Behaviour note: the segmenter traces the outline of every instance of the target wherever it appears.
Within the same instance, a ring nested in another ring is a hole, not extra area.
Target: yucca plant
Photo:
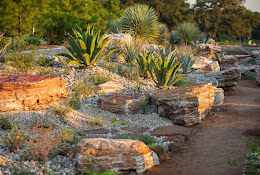
[[[150,65],[148,65],[148,69],[154,81],[159,88],[167,88],[174,85],[176,83],[183,78],[187,74],[178,74],[177,72],[180,68],[182,64],[177,62],[176,59],[177,58],[172,58],[173,52],[171,52],[165,57],[158,56],[157,58],[156,58],[152,60]]]
[[[192,66],[196,60],[196,58],[194,57],[192,48],[188,46],[183,46],[181,47],[176,47],[174,51],[174,55],[176,56],[179,63],[182,63],[182,66],[181,66],[183,74],[187,74],[191,72],[192,68]]]
[[[159,22],[159,26],[158,24],[159,30],[159,35],[157,40],[159,44],[163,44],[167,42],[169,37],[169,32],[168,28],[166,24],[162,23]]]
[[[182,43],[186,45],[190,45],[194,43],[195,42],[200,39],[201,36],[200,33],[199,29],[193,24],[191,23],[183,23],[182,25],[181,23],[176,31],[177,37],[182,40]]]
[[[70,35],[70,36],[66,39],[69,44],[69,46],[65,45],[63,46],[69,50],[70,54],[63,53],[58,55],[64,56],[71,60],[68,64],[68,65],[73,64],[75,64],[81,67],[88,67],[93,66],[97,63],[105,58],[111,54],[117,49],[113,48],[107,51],[103,54],[102,52],[103,52],[110,38],[109,37],[105,38],[104,38],[106,33],[102,35],[100,35],[100,30],[99,32],[95,32],[95,30],[94,26],[90,27],[89,25],[86,32],[83,32],[78,26],[78,30],[73,29],[74,37]]]
[[[0,62],[2,62],[4,57],[5,52],[8,46],[11,42],[11,39],[8,39],[8,41],[6,44],[5,42],[3,48],[0,48]],[[0,43],[4,35],[4,33],[2,34],[0,34]]]
[[[132,5],[134,6],[129,7],[125,10],[125,14],[122,16],[121,21],[122,32],[127,32],[132,34],[136,37],[144,39],[149,42],[151,42],[156,41],[156,40],[159,35],[158,18],[154,9],[149,7],[148,5],[136,4]]]
[[[127,63],[132,64],[133,64],[135,60],[135,56],[141,53],[142,47],[144,42],[142,41],[144,40],[134,38],[132,37],[127,37],[126,39],[120,40],[116,42],[116,46],[120,55]]]
[[[144,77],[145,78],[150,78],[151,76],[147,68],[149,67],[147,66],[151,64],[151,60],[153,59],[153,52],[148,52],[150,53],[143,52],[143,54],[141,55],[136,55],[136,59],[139,66],[140,76]]]

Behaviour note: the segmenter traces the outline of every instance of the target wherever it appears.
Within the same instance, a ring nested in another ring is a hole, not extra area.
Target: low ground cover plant
[[[98,72],[94,74],[91,78],[91,79],[95,85],[102,84],[111,80],[111,77],[110,76],[106,74],[101,72]]]

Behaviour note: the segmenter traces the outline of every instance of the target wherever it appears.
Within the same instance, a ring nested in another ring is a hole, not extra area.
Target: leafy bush
[[[0,115],[0,128],[4,129],[4,130],[8,129],[12,129],[12,125],[9,121],[7,117],[8,116]]]
[[[121,125],[127,125],[127,124],[126,120],[125,122],[120,122]]]
[[[115,123],[117,120],[117,118],[112,118],[110,121],[113,123]]]
[[[11,133],[7,134],[9,135],[5,137],[1,137],[1,139],[5,145],[9,148],[10,151],[14,151],[23,146],[23,145],[27,139],[27,134],[24,130],[20,129],[18,129],[17,125],[12,125],[12,128]]]
[[[52,108],[54,112],[54,114],[64,118],[68,118],[68,115],[70,111],[71,113],[71,109],[66,106],[60,105],[55,105],[57,106],[53,106]]]
[[[83,95],[88,96],[94,93],[96,93],[97,89],[97,87],[92,85],[90,82],[81,80],[82,81],[80,81],[76,84],[73,86],[74,91],[76,94],[77,95],[81,96]]]
[[[134,38],[130,37],[125,38],[127,39],[120,40],[116,42],[116,47],[118,48],[119,56],[120,57],[122,57],[125,61],[126,62],[130,64],[133,64],[135,60],[135,56],[141,52],[143,44],[143,42],[142,40],[138,40]]]
[[[183,74],[187,74],[191,72],[192,66],[195,63],[196,59],[193,55],[193,51],[191,47],[187,46],[184,46],[180,47],[176,47],[174,53],[177,58],[179,63],[182,63],[181,67],[182,69]]]
[[[78,95],[73,94],[70,99],[69,98],[68,104],[71,108],[77,110],[81,108],[81,101]]]
[[[102,84],[111,80],[111,77],[108,75],[101,72],[97,72],[96,74],[91,77],[92,80],[95,85]]]
[[[36,66],[36,62],[33,56],[35,54],[23,53],[16,51],[15,51],[13,52],[8,54],[5,58],[5,63],[8,65],[15,67],[20,72],[26,72],[31,69],[35,66]]]
[[[54,59],[51,58],[46,56],[40,56],[38,60],[37,60],[39,65],[42,66],[47,67],[55,65],[54,64]]]
[[[158,20],[155,10],[147,5],[137,4],[132,5],[134,6],[129,7],[125,10],[125,14],[122,16],[121,21],[122,31],[125,32],[132,33],[135,37],[144,39],[149,42],[151,42],[156,41],[156,40],[159,35]]]
[[[145,52],[144,51],[142,55],[136,55],[136,59],[139,66],[140,73],[140,77],[141,76],[145,78],[150,78],[151,76],[148,70],[148,65],[152,64],[151,63],[152,58],[153,60],[153,52],[148,53],[148,54]]]
[[[91,123],[92,126],[103,126],[103,121],[101,117],[95,117],[95,118]]]
[[[28,36],[26,35],[21,36],[13,37],[12,40],[10,47],[10,49],[17,50],[17,49],[20,50],[25,48],[28,44],[25,40]]]
[[[154,81],[159,88],[167,88],[170,86],[172,86],[180,80],[185,76],[187,75],[183,74],[177,74],[177,72],[181,66],[183,64],[176,62],[176,61],[175,57],[174,59],[172,58],[173,52],[172,50],[166,57],[162,57],[161,55],[152,60],[150,66],[149,64],[148,69]]]
[[[68,64],[75,64],[81,67],[87,67],[92,66],[94,65],[108,56],[116,50],[117,49],[111,49],[103,54],[102,52],[103,52],[110,38],[108,37],[104,39],[105,35],[106,34],[100,35],[100,32],[95,32],[95,30],[94,26],[92,27],[88,26],[87,31],[83,32],[79,27],[78,30],[73,30],[75,36],[73,38],[71,35],[67,38],[66,39],[69,44],[69,46],[65,45],[63,46],[65,47],[69,50],[70,54],[62,53],[57,55],[59,55],[64,56],[71,60]]]
[[[99,173],[97,173],[88,169],[81,171],[81,173],[88,173],[88,175],[119,175],[111,171]]]
[[[190,45],[200,39],[201,35],[199,30],[194,24],[190,23],[184,23],[179,25],[176,31],[176,33],[179,39],[181,39],[183,44],[188,45]]]
[[[0,40],[1,44],[0,49],[0,62],[2,62],[4,57],[5,52],[7,48],[11,41],[9,38],[6,40],[4,40],[3,37],[4,34],[0,34]],[[1,40],[3,39],[3,41]]]
[[[28,45],[32,45],[30,44],[35,45],[45,45],[48,43],[46,42],[41,38],[30,36],[29,36],[23,40],[26,42],[27,42]]]

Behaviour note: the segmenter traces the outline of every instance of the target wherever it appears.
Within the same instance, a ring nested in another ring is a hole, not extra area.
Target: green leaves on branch
[[[74,37],[70,35],[70,36],[66,39],[69,44],[69,46],[64,45],[65,48],[69,50],[70,54],[57,54],[63,56],[64,56],[71,60],[68,64],[68,65],[73,64],[75,64],[81,67],[88,67],[93,66],[114,52],[116,49],[113,48],[107,51],[104,51],[105,48],[110,38],[105,38],[105,34],[101,35],[100,34],[100,30],[99,32],[95,32],[95,30],[94,26],[90,27],[89,25],[86,32],[83,32],[78,26],[78,30],[73,29],[74,35]]]

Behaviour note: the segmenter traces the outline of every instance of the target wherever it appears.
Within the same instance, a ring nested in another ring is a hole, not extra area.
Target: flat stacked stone
[[[235,91],[236,93],[236,88],[238,83],[241,78],[241,73],[239,69],[227,69],[222,71],[216,72],[207,73],[206,76],[211,77],[213,77],[217,79],[218,81],[218,87],[223,89],[225,93],[225,95],[230,95],[234,94]]]
[[[98,93],[108,93],[113,92],[124,89],[124,88],[119,82],[115,81],[111,81],[101,84],[98,85]]]
[[[206,73],[220,71],[220,67],[218,63],[218,61],[213,61],[204,57],[198,57],[192,67],[192,68],[199,69],[197,70],[203,73]]]
[[[136,94],[110,94],[112,95],[108,95],[100,97],[99,101],[103,110],[109,111],[113,113],[117,113],[132,114],[137,112],[140,110],[140,106],[143,105],[147,104],[149,99],[148,96],[144,95]]]
[[[44,76],[32,75],[25,73],[16,73],[18,74],[4,75],[0,76],[0,111],[21,110],[34,110],[45,109],[49,107],[49,103],[54,102],[62,98],[67,97],[67,93],[64,81],[58,77],[52,76]]]
[[[238,68],[238,58],[236,56],[232,55],[226,55],[221,58],[220,66],[221,70],[224,70],[232,68]]]
[[[85,169],[89,169],[98,173],[108,171],[112,171],[119,174],[142,174],[149,168],[153,167],[153,157],[148,147],[142,142],[136,140],[118,139],[113,139],[95,138],[93,139],[84,139],[78,143],[75,147],[76,157],[76,163],[79,169],[81,170]]]
[[[159,90],[153,93],[153,98],[157,106],[158,112],[160,116],[169,119],[173,121],[173,123],[182,125],[186,126],[190,126],[201,122],[201,119],[205,118],[205,117],[211,109],[214,103],[215,97],[215,91],[218,91],[218,88],[214,87],[211,83],[206,83],[202,84],[198,83],[193,83],[191,84],[183,85],[183,86],[173,89]]]

